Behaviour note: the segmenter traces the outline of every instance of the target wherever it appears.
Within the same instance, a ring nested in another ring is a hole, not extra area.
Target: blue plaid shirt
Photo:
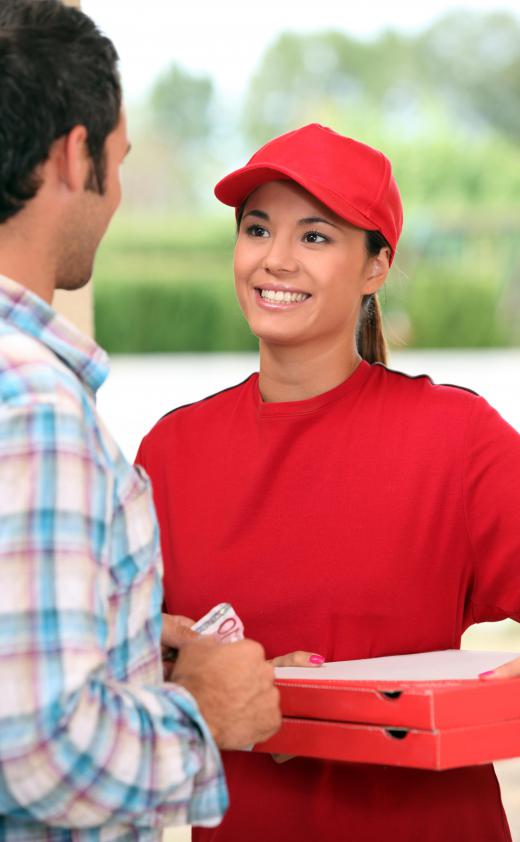
[[[105,352],[77,331],[42,300],[14,282],[0,276],[0,762],[0,840],[89,840],[155,840],[165,825],[187,823],[215,825],[227,807],[227,794],[219,754],[193,699],[182,687],[162,682],[160,647],[162,571],[156,522],[147,475],[128,464],[96,413],[95,394],[108,372]]]

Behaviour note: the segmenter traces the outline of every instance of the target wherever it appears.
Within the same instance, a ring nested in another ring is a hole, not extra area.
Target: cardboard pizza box
[[[281,696],[283,723],[280,732],[265,743],[255,746],[254,751],[353,762],[373,763],[439,770],[482,763],[520,755],[520,678],[484,681],[478,679],[478,674],[513,659],[518,653],[447,650],[447,651],[326,664],[318,669],[276,669],[276,680]]]

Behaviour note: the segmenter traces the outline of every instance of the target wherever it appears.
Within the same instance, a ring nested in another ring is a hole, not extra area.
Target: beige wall
[[[81,290],[72,292],[60,291],[57,292],[54,299],[54,305],[59,312],[68,318],[84,332],[93,335],[94,331],[93,308],[92,283]],[[67,5],[80,8],[80,0],[62,0]]]

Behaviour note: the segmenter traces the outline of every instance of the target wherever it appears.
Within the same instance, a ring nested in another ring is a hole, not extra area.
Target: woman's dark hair
[[[370,363],[378,362],[387,364],[387,345],[383,329],[382,315],[377,293],[363,295],[357,329],[356,339],[358,352],[363,359]],[[371,256],[377,256],[383,248],[391,249],[386,239],[379,231],[365,230],[367,252]]]
[[[122,100],[121,85],[117,68],[118,55],[110,40],[102,35],[90,18],[78,10],[64,5],[58,0],[0,0],[0,224],[15,215],[35,196],[40,186],[39,166],[47,160],[53,142],[79,125],[85,126],[88,133],[87,145],[93,166],[85,188],[101,193],[105,190],[105,140],[119,122]]]
[[[356,336],[357,349],[362,359],[370,363],[378,362],[387,364],[387,345],[383,330],[382,314],[377,294],[373,293],[362,297],[361,307]],[[388,248],[391,252],[391,247],[384,236],[378,230],[365,230],[366,248],[369,256],[377,256],[383,248]],[[238,230],[241,224],[245,203],[245,201],[237,211],[236,217]]]

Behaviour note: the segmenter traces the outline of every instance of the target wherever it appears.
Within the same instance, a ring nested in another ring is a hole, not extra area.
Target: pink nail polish
[[[320,655],[314,654],[309,657],[309,662],[315,664],[322,664],[325,662],[325,658]]]
[[[493,675],[494,671],[495,670],[490,670],[479,674],[478,678],[485,678],[490,676]]]

